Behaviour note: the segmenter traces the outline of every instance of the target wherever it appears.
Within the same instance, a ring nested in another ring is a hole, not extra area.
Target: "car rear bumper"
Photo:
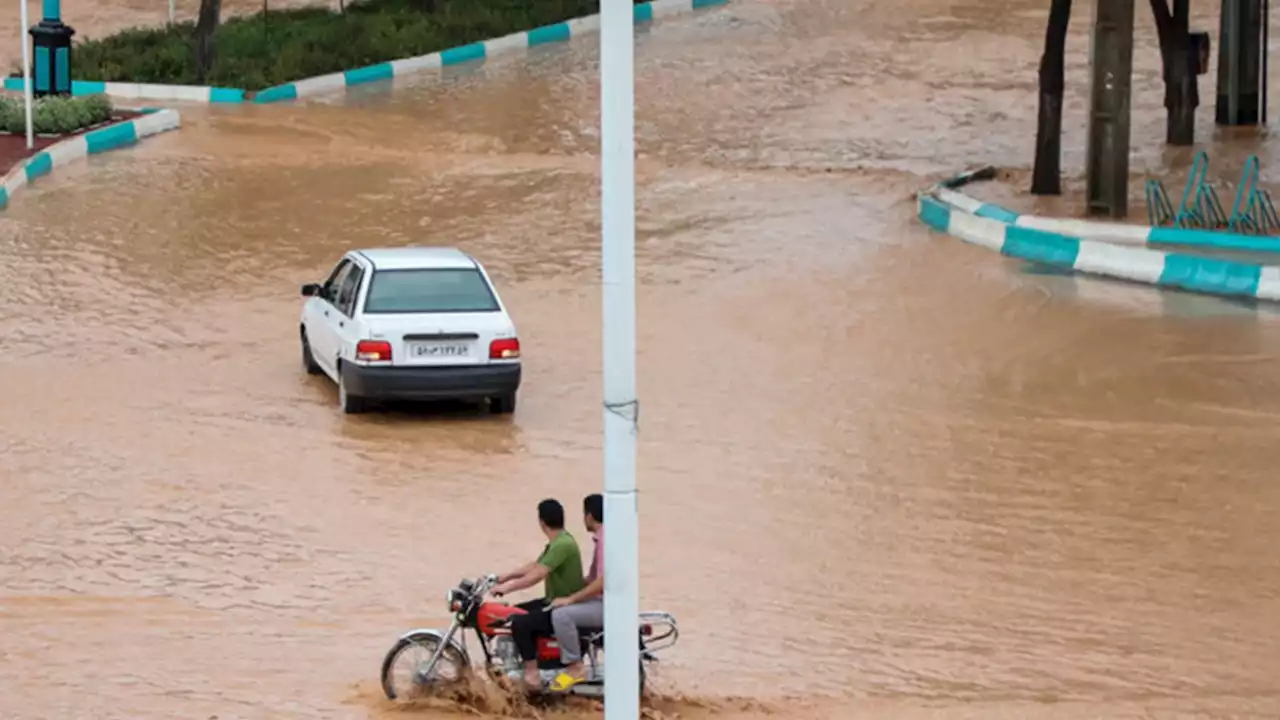
[[[509,363],[467,366],[423,367],[369,366],[343,362],[341,371],[348,393],[353,396],[378,400],[462,400],[481,399],[515,392],[520,386],[522,367],[520,363]]]

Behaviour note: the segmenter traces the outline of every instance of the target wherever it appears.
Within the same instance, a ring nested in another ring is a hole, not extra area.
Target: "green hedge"
[[[215,63],[203,84],[254,90],[305,78],[438,51],[597,12],[600,0],[435,0],[432,11],[422,10],[423,0],[365,0],[348,5],[344,15],[324,9],[288,10],[230,19],[217,30]],[[198,84],[193,46],[193,22],[164,28],[128,30],[105,38],[81,42],[73,49],[72,74],[76,80],[122,81],[165,84]]]
[[[91,96],[70,97],[50,96],[33,100],[32,124],[35,133],[50,134],[70,133],[110,119],[114,108],[105,95],[89,95]],[[22,97],[0,96],[0,131],[23,134],[26,130],[24,101]]]

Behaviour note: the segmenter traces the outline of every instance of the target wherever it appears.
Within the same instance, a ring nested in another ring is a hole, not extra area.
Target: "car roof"
[[[415,246],[408,247],[363,249],[356,252],[372,264],[375,270],[436,269],[448,269],[475,268],[477,264],[474,259],[456,248],[446,247]]]

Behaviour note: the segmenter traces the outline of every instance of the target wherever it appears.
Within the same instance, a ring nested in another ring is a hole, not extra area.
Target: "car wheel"
[[[516,407],[516,393],[512,392],[490,398],[490,409],[493,414],[510,414],[514,412]]]
[[[366,408],[365,399],[355,396],[349,394],[341,371],[341,367],[339,367],[338,397],[339,405],[343,412],[347,414],[356,414],[363,413]]]
[[[316,362],[304,329],[301,334],[301,348],[302,364],[306,373],[310,375],[316,375],[321,373],[322,369]]]

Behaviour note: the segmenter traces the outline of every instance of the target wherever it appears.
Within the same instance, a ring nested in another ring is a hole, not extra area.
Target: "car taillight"
[[[491,341],[489,355],[490,359],[515,359],[520,357],[520,344],[518,338],[504,338]]]
[[[358,342],[356,349],[356,359],[367,362],[388,361],[392,360],[392,349],[390,343],[385,341],[362,340]]]

